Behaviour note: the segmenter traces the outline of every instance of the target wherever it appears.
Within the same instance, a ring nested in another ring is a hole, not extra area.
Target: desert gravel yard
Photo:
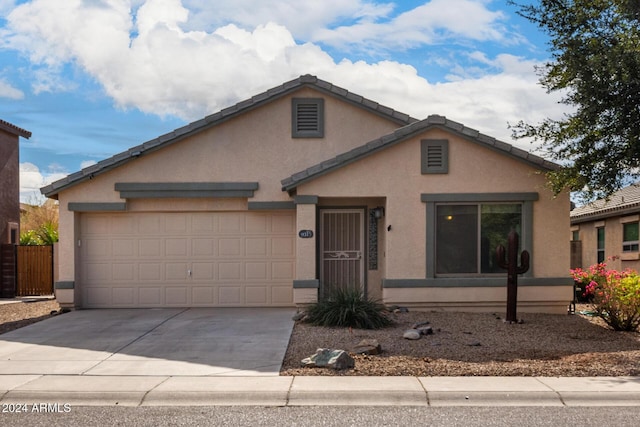
[[[296,322],[280,375],[435,376],[613,376],[640,375],[640,333],[618,332],[608,329],[600,319],[582,315],[520,314],[523,324],[506,324],[500,317],[503,313],[410,312],[393,314],[396,326],[379,330],[354,330],[311,326],[306,323]],[[355,369],[336,371],[330,369],[301,367],[300,361],[322,347],[349,351],[364,339],[376,339],[383,348],[382,354],[374,356],[355,355]],[[403,339],[403,332],[414,324],[429,321],[434,333],[415,341]],[[579,305],[577,311],[588,310],[587,306]]]
[[[520,314],[523,324],[505,324],[501,318],[502,313],[411,312],[391,314],[396,323],[393,327],[379,330],[368,330],[318,327],[296,321],[280,375],[442,376],[640,376],[640,333],[616,332],[608,328],[600,319],[583,315]],[[383,353],[375,356],[354,356],[356,364],[354,369],[339,371],[322,368],[303,368],[300,361],[322,347],[351,351],[362,339],[375,339],[382,345]],[[60,309],[55,300],[24,303],[0,304],[0,334],[57,315]],[[434,333],[413,341],[402,338],[403,332],[414,324],[429,321]],[[579,305],[577,311],[589,310],[587,306]]]
[[[26,302],[4,303],[0,304],[0,334],[8,332],[48,318],[55,314],[59,313],[60,308],[58,304],[55,300],[25,300],[30,302]]]

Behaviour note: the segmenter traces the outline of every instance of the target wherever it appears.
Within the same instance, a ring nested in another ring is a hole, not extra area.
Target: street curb
[[[274,376],[232,377],[200,376],[119,376],[55,375],[48,376],[6,375],[0,377],[0,404],[30,405],[51,404],[79,406],[264,406],[268,407],[299,406],[424,406],[436,407],[469,406],[562,406],[573,407],[596,406],[640,406],[640,377],[412,377]]]

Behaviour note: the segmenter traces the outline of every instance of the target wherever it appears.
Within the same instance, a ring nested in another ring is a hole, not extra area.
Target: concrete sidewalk
[[[111,376],[71,375],[1,375],[0,380],[0,402],[7,404],[35,405],[50,404],[77,406],[212,406],[220,405],[291,406],[463,406],[640,406],[640,377],[386,377],[300,376],[294,377],[272,376],[232,377],[191,376]]]

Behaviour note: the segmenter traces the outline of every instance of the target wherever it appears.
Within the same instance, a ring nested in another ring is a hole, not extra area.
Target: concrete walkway
[[[362,406],[640,406],[640,377],[592,377],[578,378],[520,377],[316,377],[303,376],[293,377],[254,376],[250,377],[164,376],[102,376],[80,375],[2,375],[0,379],[0,403],[5,404],[40,405],[51,404],[78,406],[213,406],[217,405],[300,406],[344,405]]]

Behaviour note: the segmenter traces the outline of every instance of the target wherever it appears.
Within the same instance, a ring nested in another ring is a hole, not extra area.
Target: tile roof
[[[21,128],[8,122],[1,119],[0,120],[0,129],[8,132],[13,134],[17,136],[21,136],[27,139],[31,137],[32,133],[31,132]]]
[[[622,215],[640,212],[640,183],[636,183],[619,190],[607,198],[594,201],[586,205],[574,208],[570,214],[571,224],[601,219],[609,217]]]
[[[460,123],[450,120],[443,116],[432,115],[423,120],[415,122],[400,128],[390,134],[386,135],[325,161],[292,175],[281,181],[283,191],[291,191],[301,184],[386,148],[408,139],[431,128],[442,128],[457,134],[471,141],[527,163],[537,168],[545,170],[558,170],[560,166],[528,152],[467,127]]]
[[[91,178],[98,174],[111,170],[140,156],[181,140],[208,128],[217,125],[246,112],[294,92],[303,87],[309,87],[357,106],[396,122],[400,127],[410,123],[417,122],[415,118],[382,105],[311,75],[304,75],[261,93],[199,120],[195,121],[175,130],[108,158],[72,174],[47,186],[41,188],[41,193],[48,197],[54,197],[62,190]]]

